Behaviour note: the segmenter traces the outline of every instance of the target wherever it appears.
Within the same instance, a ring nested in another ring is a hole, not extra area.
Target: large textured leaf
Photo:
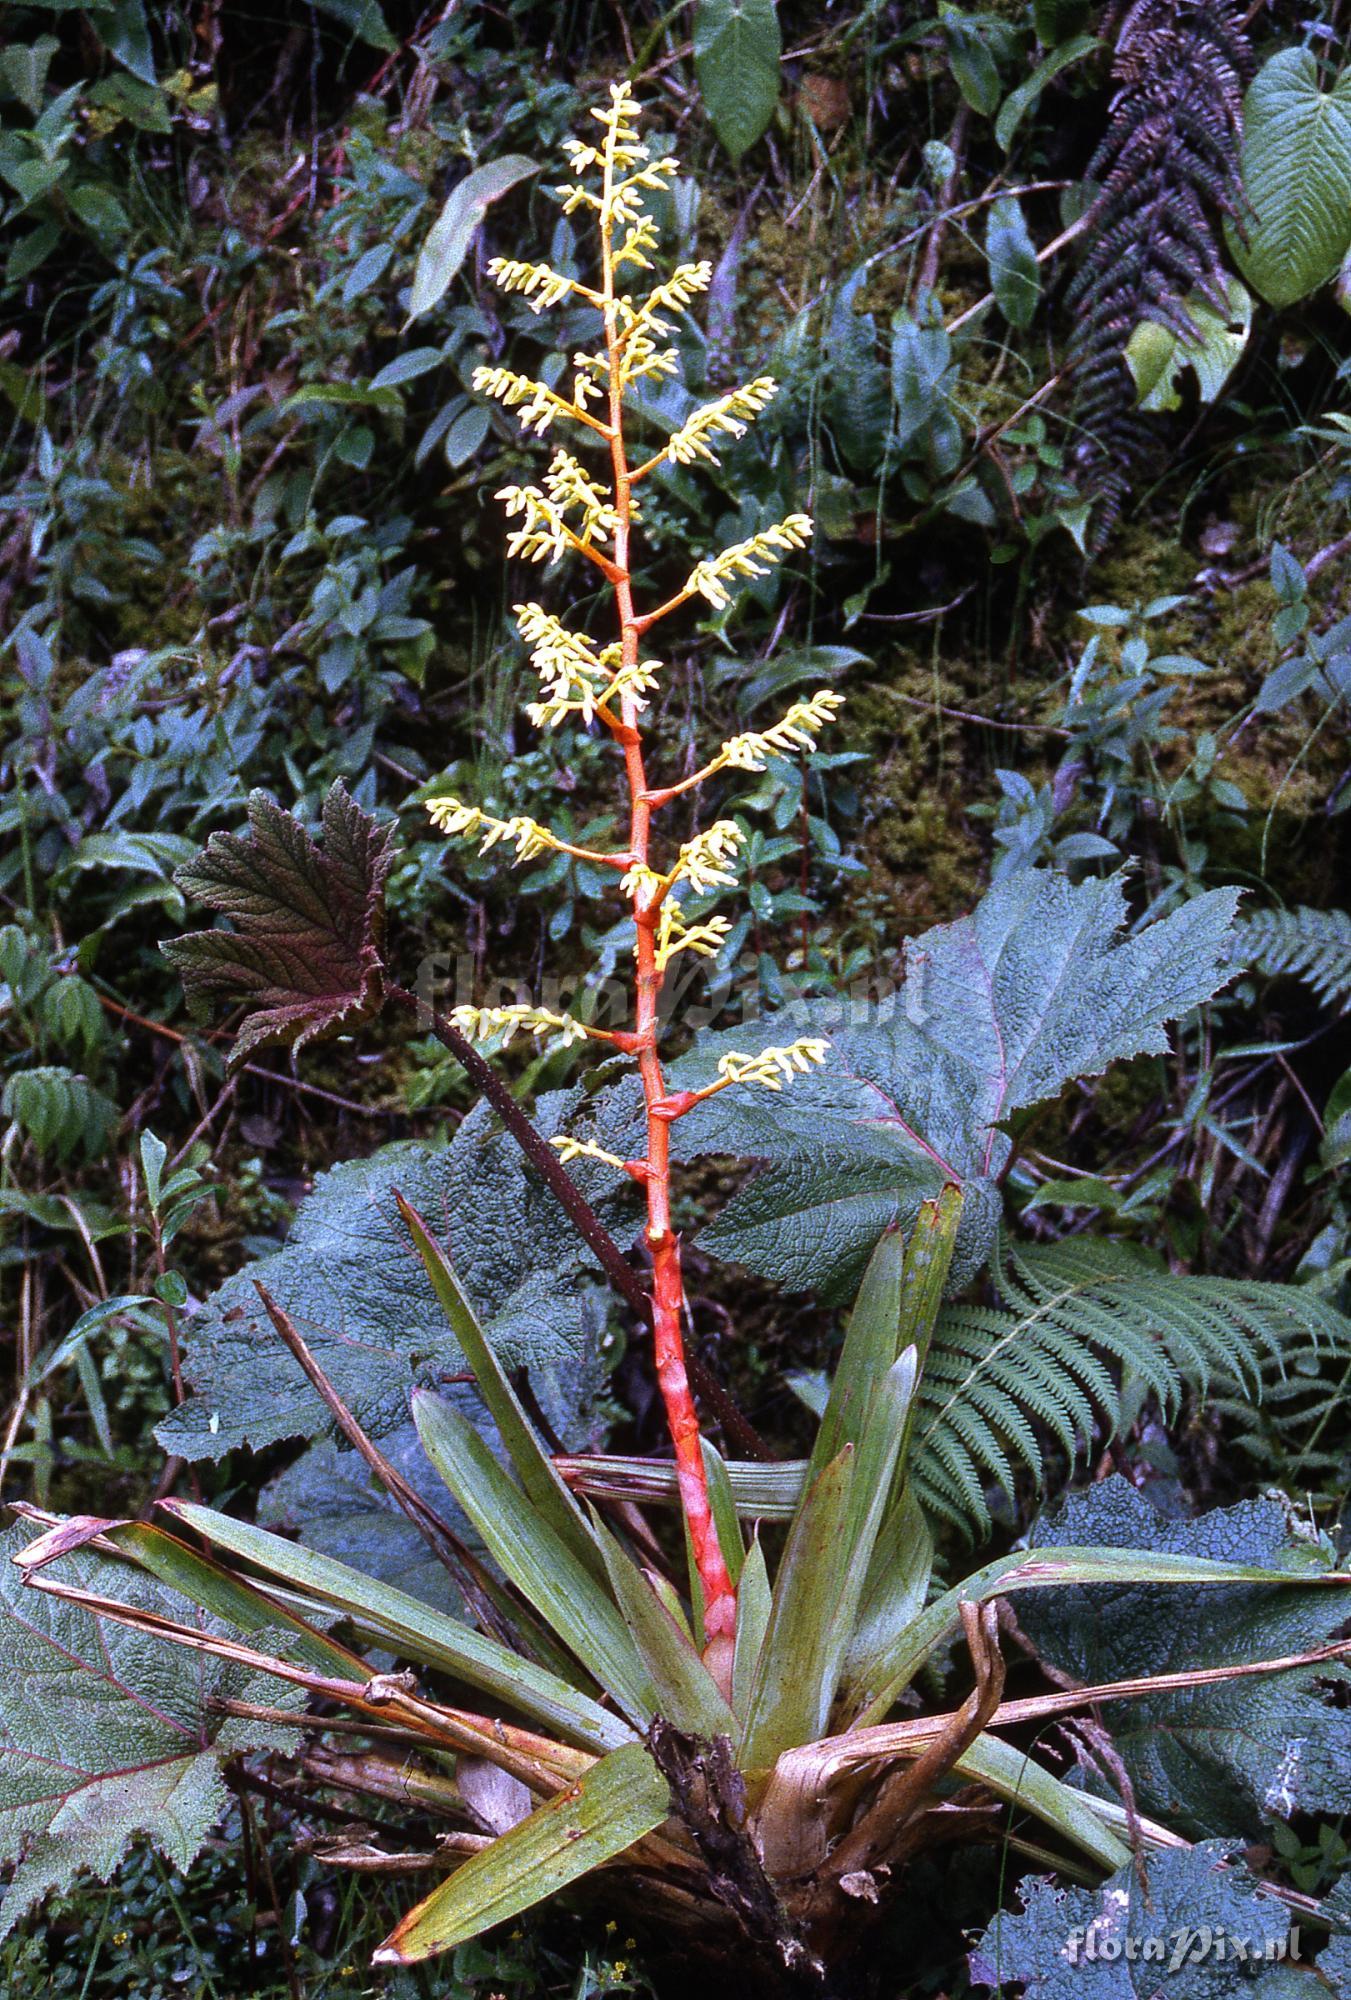
[[[775,0],[698,0],[694,13],[693,38],[696,78],[715,132],[735,163],[762,136],[774,114],[779,92],[779,69],[782,47]]]
[[[209,1701],[220,1694],[283,1706],[294,1698],[284,1685],[107,1621],[24,1584],[12,1557],[34,1539],[32,1528],[20,1523],[0,1536],[0,1864],[18,1863],[0,1910],[0,1936],[36,1903],[87,1869],[107,1880],[135,1836],[146,1834],[177,1868],[189,1865],[227,1801],[217,1760],[248,1747],[286,1741],[287,1732],[214,1715]],[[85,1548],[52,1564],[55,1579],[206,1629],[208,1620],[176,1594],[124,1564]]]
[[[1000,310],[1011,326],[1025,328],[1034,316],[1040,293],[1040,278],[1036,255],[1019,202],[1015,196],[1004,196],[991,205],[986,238],[986,249],[992,290]]]
[[[975,1984],[1005,1992],[1017,1985],[1025,2000],[1312,2000],[1325,1990],[1311,1973],[1285,1961],[1293,1946],[1289,1911],[1277,1898],[1259,1893],[1256,1881],[1224,1842],[1211,1841],[1192,1849],[1167,1850],[1150,1856],[1146,1866],[1130,1863],[1097,1889],[1064,1888],[1040,1877],[1021,1885],[1022,1910],[998,1914],[968,1961]]]
[[[701,1240],[709,1250],[796,1288],[817,1287],[831,1300],[850,1297],[881,1231],[896,1221],[912,1222],[920,1201],[950,1179],[965,1185],[966,1205],[954,1263],[954,1283],[961,1283],[990,1252],[998,1207],[991,1181],[1007,1159],[1010,1141],[998,1127],[1012,1112],[1055,1096],[1074,1078],[1098,1074],[1117,1059],[1167,1047],[1166,1024],[1212,995],[1229,975],[1223,958],[1237,895],[1224,889],[1197,898],[1167,918],[1123,936],[1127,907],[1119,878],[1072,884],[1046,871],[1027,871],[995,885],[971,915],[932,930],[908,944],[901,993],[858,1022],[853,1004],[842,1026],[838,1002],[816,1002],[747,1027],[704,1036],[672,1072],[677,1087],[708,1082],[722,1054],[790,1041],[810,1028],[833,1042],[826,1065],[774,1098],[747,1088],[722,1091],[673,1128],[681,1154],[723,1152],[766,1161],[769,1170],[737,1196]]]
[[[1346,1753],[1347,1711],[1330,1706],[1320,1684],[1351,1685],[1351,1672],[1336,1662],[1243,1679],[1116,1704],[1107,1713],[1113,1736],[1132,1778],[1141,1809],[1201,1834],[1252,1835],[1270,1818],[1284,1819],[1299,1810],[1336,1815],[1351,1809],[1351,1762]],[[1348,1614],[1345,1593],[1311,1583],[1310,1587],[1176,1588],[1093,1586],[1028,1599],[1020,1617],[1044,1658],[1079,1681],[1094,1682],[1295,1655],[1325,1643]],[[1180,1553],[1253,1564],[1315,1579],[1334,1567],[1325,1548],[1294,1532],[1285,1508],[1271,1499],[1245,1503],[1191,1520],[1165,1520],[1126,1481],[1114,1478],[1070,1499],[1057,1518],[1038,1530],[1039,1538],[1060,1546],[1084,1543]]]
[[[321,1438],[265,1487],[258,1499],[257,1518],[261,1526],[296,1535],[305,1545],[344,1562],[379,1581],[390,1583],[442,1611],[459,1611],[461,1602],[445,1567],[396,1501],[380,1486],[359,1454]],[[470,1525],[459,1518],[427,1460],[411,1420],[381,1440],[381,1450],[427,1504],[444,1519],[461,1541],[473,1543]]]
[[[1270,58],[1255,78],[1245,98],[1242,179],[1252,211],[1244,238],[1231,229],[1229,245],[1249,283],[1274,306],[1287,306],[1334,278],[1351,242],[1351,72],[1344,72],[1330,89],[1321,89],[1317,59],[1308,48],[1287,48]]]
[[[506,1367],[529,1367],[536,1395],[562,1435],[577,1434],[599,1315],[583,1269],[584,1250],[548,1190],[526,1169],[514,1139],[495,1130],[485,1106],[464,1120],[445,1149],[402,1143],[323,1174],[299,1210],[287,1247],[230,1277],[185,1328],[185,1374],[195,1393],[158,1427],[160,1443],[188,1459],[215,1458],[243,1444],[258,1449],[283,1439],[325,1436],[332,1426],[325,1407],[272,1331],[253,1284],[259,1278],[297,1324],[323,1369],[365,1428],[379,1440],[405,1425],[413,1384],[465,1372],[463,1358],[395,1204],[395,1189],[408,1195],[439,1234]],[[552,1131],[560,1100],[546,1097],[538,1107],[541,1130]]]
[[[412,1963],[443,1951],[542,1902],[616,1856],[661,1824],[670,1811],[668,1789],[643,1745],[623,1745],[601,1760],[573,1787],[538,1810],[468,1862],[404,1918],[374,1956],[375,1963]]]
[[[280,1042],[298,1049],[316,1038],[349,1028],[377,1012],[383,996],[383,886],[393,859],[394,826],[379,827],[349,796],[339,780],[327,794],[322,815],[323,848],[319,848],[301,824],[261,790],[249,795],[249,835],[212,834],[201,858],[178,869],[174,879],[183,892],[229,920],[233,929],[196,932],[165,943],[162,948],[194,1005],[223,994],[247,1000],[252,1010],[235,1037],[231,1058],[236,1064],[261,1043]]]
[[[490,205],[523,179],[541,171],[537,163],[524,155],[508,155],[471,171],[450,193],[418,256],[409,303],[409,320],[425,313],[440,300],[464,262],[475,232],[482,223]]]

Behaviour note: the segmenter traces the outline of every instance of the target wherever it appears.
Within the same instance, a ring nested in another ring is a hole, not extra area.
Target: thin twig
[[[480,1623],[503,1643],[515,1647],[515,1638],[492,1601],[483,1567],[370,1438],[329,1381],[293,1321],[262,1284],[255,1280],[255,1288],[274,1328],[326,1406],[340,1431],[399,1505],[453,1579]]]

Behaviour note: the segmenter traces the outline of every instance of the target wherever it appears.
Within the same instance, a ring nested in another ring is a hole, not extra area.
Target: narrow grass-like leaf
[[[814,1740],[824,1733],[834,1692],[837,1649],[831,1614],[840,1587],[839,1553],[848,1518],[854,1474],[855,1448],[847,1444],[807,1491],[792,1526],[775,1583],[769,1624],[752,1682],[739,1759],[743,1771],[769,1768],[783,1751]]]
[[[1351,1574],[1332,1572],[1319,1576],[1173,1553],[1103,1547],[1066,1547],[1017,1552],[982,1568],[931,1604],[899,1637],[888,1655],[877,1663],[870,1686],[851,1679],[843,1694],[846,1706],[857,1710],[856,1727],[880,1722],[932,1652],[960,1630],[960,1605],[964,1602],[980,1603],[1022,1590],[1055,1588],[1075,1584],[1268,1584],[1273,1586],[1325,1582],[1334,1585],[1351,1585]]]
[[[829,1637],[825,1675],[833,1695],[853,1632],[875,1545],[889,1508],[893,1477],[917,1383],[917,1355],[910,1346],[888,1371],[877,1388],[857,1452],[844,1533],[836,1554],[834,1595],[828,1611]]]
[[[376,1964],[410,1964],[444,1951],[543,1902],[622,1853],[660,1825],[670,1812],[668,1789],[644,1747],[635,1743],[616,1750],[596,1764],[577,1784],[543,1806],[468,1861],[402,1920],[373,1956]]]
[[[1131,1849],[1102,1822],[1085,1793],[1062,1782],[1033,1759],[1025,1750],[987,1733],[980,1735],[956,1761],[954,1770],[1054,1828],[1066,1841],[1111,1871],[1126,1865],[1131,1859]]]
[[[560,1458],[556,1462],[576,1491],[600,1499],[631,1501],[641,1504],[676,1504],[679,1496],[674,1463],[626,1455],[612,1454],[592,1457]],[[723,1464],[739,1519],[790,1520],[800,1503],[806,1479],[808,1460],[772,1462],[724,1460]]]
[[[815,1480],[847,1443],[857,1445],[864,1431],[878,1386],[897,1356],[901,1306],[905,1280],[906,1240],[898,1229],[883,1234],[867,1266],[852,1313],[809,1463],[808,1480]]]
[[[625,1722],[552,1673],[402,1591],[379,1582],[330,1557],[192,1502],[176,1501],[161,1504],[215,1545],[381,1631],[404,1657],[453,1675],[584,1747],[602,1752],[630,1739],[633,1733]]]
[[[644,1573],[611,1536],[602,1533],[601,1547],[615,1600],[656,1692],[656,1712],[682,1730],[704,1738],[734,1733],[735,1717],[689,1637],[677,1624]]]
[[[735,1497],[722,1456],[706,1438],[700,1438],[711,1507],[722,1553],[733,1583],[738,1580],[745,1557],[745,1550],[737,1513]]]
[[[535,1508],[574,1555],[600,1581],[605,1571],[581,1510],[558,1475],[450,1263],[417,1210],[396,1190],[394,1196],[438,1301],[475,1378],[475,1382],[521,1486]]]
[[[314,1629],[307,1621],[164,1530],[137,1522],[111,1527],[108,1538],[136,1563],[201,1608],[246,1633],[281,1628],[293,1635],[291,1657],[329,1676],[364,1683],[371,1670],[361,1657]]]
[[[921,1508],[908,1487],[894,1506],[876,1540],[845,1660],[845,1679],[849,1686],[867,1685],[904,1632],[924,1609],[933,1565],[933,1541]]]
[[[768,1627],[772,1608],[772,1592],[762,1545],[757,1536],[751,1543],[743,1568],[738,1590],[737,1625],[734,1656],[732,1705],[738,1719],[743,1722],[748,1712],[752,1687]]]
[[[490,1554],[531,1605],[637,1724],[646,1724],[657,1710],[656,1692],[635,1647],[630,1632],[609,1598],[506,1474],[474,1427],[455,1409],[428,1391],[417,1391],[412,1399],[413,1415],[424,1450],[481,1537]]]

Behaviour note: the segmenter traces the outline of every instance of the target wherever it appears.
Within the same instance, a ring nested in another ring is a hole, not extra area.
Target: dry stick
[[[239,1064],[238,1073],[250,1075],[304,1095],[309,1095],[355,1114],[368,1117],[388,1117],[394,1115],[390,1110],[363,1104],[313,1084],[265,1070],[251,1063]],[[123,1006],[97,990],[96,997],[106,1011],[151,1033],[181,1045],[187,1044],[191,1038],[182,1032],[151,1020]]]
[[[278,1334],[326,1406],[340,1431],[389,1491],[453,1579],[481,1624],[504,1644],[515,1647],[515,1638],[492,1602],[481,1565],[368,1436],[321,1369],[293,1321],[262,1284],[255,1280],[255,1289]]]
[[[517,1777],[539,1796],[550,1796],[574,1780],[596,1761],[595,1757],[498,1721],[422,1699],[406,1689],[400,1675],[372,1675],[367,1681],[341,1679],[310,1670],[236,1641],[179,1624],[169,1617],[60,1582],[36,1569],[24,1574],[30,1587],[118,1624],[194,1651],[254,1670],[383,1721],[391,1714],[406,1724],[425,1745],[481,1756]]]
[[[388,998],[417,1012],[420,1021],[458,1062],[538,1171],[598,1261],[608,1281],[640,1320],[651,1327],[653,1306],[649,1292],[562,1163],[557,1152],[544,1141],[503,1080],[468,1039],[447,1020],[404,988],[390,987]],[[722,1426],[729,1440],[749,1457],[768,1463],[776,1456],[722,1384],[692,1355],[687,1362],[692,1385]]]

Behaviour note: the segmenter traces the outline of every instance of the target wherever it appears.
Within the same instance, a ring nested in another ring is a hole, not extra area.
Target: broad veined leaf
[[[403,1142],[321,1175],[299,1210],[287,1246],[230,1277],[185,1324],[184,1367],[193,1394],[164,1420],[156,1433],[164,1447],[189,1459],[216,1458],[243,1445],[257,1450],[286,1438],[316,1438],[332,1432],[328,1411],[272,1330],[254,1286],[259,1279],[298,1326],[320,1365],[363,1427],[379,1441],[407,1424],[410,1390],[465,1371],[465,1359],[399,1213],[395,1193],[405,1193],[437,1232],[505,1368],[528,1367],[535,1395],[559,1434],[592,1443],[582,1411],[600,1382],[596,1357],[602,1326],[600,1298],[585,1272],[585,1252],[547,1188],[527,1169],[514,1139],[496,1130],[485,1105],[465,1119],[444,1149]],[[563,1100],[546,1096],[536,1109],[545,1136],[555,1129]],[[473,1410],[478,1399],[468,1384],[447,1391]]]
[[[1078,1588],[1028,1601],[1020,1617],[1044,1658],[1079,1681],[1093,1682],[1295,1656],[1325,1644],[1348,1614],[1347,1591],[1321,1581],[1336,1570],[1328,1550],[1294,1531],[1285,1507],[1273,1500],[1250,1501],[1191,1520],[1166,1520],[1125,1481],[1115,1477],[1073,1497],[1037,1534],[1062,1546],[1082,1542],[1237,1562],[1285,1572],[1292,1580],[1278,1589],[1238,1585],[1231,1589]],[[1113,1739],[1128,1768],[1141,1808],[1201,1834],[1255,1835],[1264,1821],[1302,1811],[1337,1814],[1351,1810],[1351,1761],[1346,1756],[1347,1714],[1325,1700],[1324,1685],[1351,1687],[1351,1673],[1337,1661],[1245,1678],[1125,1702],[1109,1711]]]
[[[35,1538],[31,1526],[21,1523],[0,1534],[0,1861],[18,1864],[0,1908],[0,1936],[35,1904],[87,1869],[106,1881],[135,1837],[146,1834],[176,1867],[187,1868],[227,1802],[218,1760],[249,1747],[286,1744],[286,1729],[221,1717],[209,1706],[213,1697],[228,1695],[278,1707],[296,1699],[284,1683],[166,1644],[162,1639],[115,1624],[25,1584],[12,1558]],[[61,1582],[208,1630],[210,1621],[185,1599],[137,1570],[88,1547],[54,1561],[50,1573]]]
[[[866,268],[857,271],[841,288],[834,301],[826,331],[826,411],[834,438],[850,464],[865,470],[875,466],[884,447],[889,415],[889,384],[878,354],[876,321],[873,313],[857,311],[856,301],[870,274]]]
[[[1194,342],[1183,341],[1177,329],[1147,318],[1135,327],[1124,352],[1135,383],[1139,407],[1148,411],[1166,412],[1181,407],[1180,377],[1189,367],[1194,373],[1201,402],[1214,403],[1246,348],[1251,326],[1252,302],[1250,294],[1236,278],[1229,282],[1229,313],[1221,316],[1210,301],[1194,292],[1182,303],[1200,338]]]
[[[1310,1969],[1286,1962],[1291,1952],[1291,1912],[1278,1898],[1262,1893],[1237,1851],[1219,1840],[1153,1854],[1142,1864],[1132,1860],[1098,1889],[1064,1888],[1045,1877],[1021,1885],[1022,1910],[999,1912],[968,1960],[975,1984],[1005,1992],[1015,1986],[1030,2000],[1196,2000],[1311,2000],[1324,1990]]]
[[[404,1918],[374,1956],[374,1963],[409,1964],[437,1954],[544,1901],[622,1853],[660,1825],[670,1812],[668,1789],[643,1745],[633,1744],[617,1749],[598,1762],[577,1784],[543,1806],[465,1864]]]
[[[1017,130],[1028,113],[1037,103],[1048,84],[1063,70],[1098,48],[1097,40],[1091,35],[1077,34],[1067,42],[1059,35],[1049,32],[1038,21],[1038,33],[1043,41],[1060,43],[1040,63],[1028,79],[1009,93],[999,111],[995,127],[997,141],[1006,152],[1010,150]],[[1087,6],[1081,3],[1077,9],[1080,20],[1087,11]]]
[[[1288,306],[1334,278],[1351,242],[1351,72],[1343,72],[1327,90],[1320,87],[1319,64],[1310,48],[1287,48],[1277,53],[1259,71],[1245,97],[1241,167],[1244,190],[1252,211],[1243,234],[1231,226],[1228,233],[1231,252],[1248,282],[1273,306]]]
[[[164,955],[179,973],[191,1003],[201,1003],[223,993],[248,1000],[253,1010],[235,1037],[231,1059],[236,1064],[260,1044],[279,1041],[297,1050],[318,1037],[354,1027],[378,1011],[383,997],[383,888],[393,857],[394,828],[379,826],[352,800],[339,780],[328,793],[322,812],[322,850],[298,821],[261,790],[249,795],[249,835],[212,834],[203,855],[179,869],[174,879],[183,892],[229,920],[233,929],[196,932],[163,944]]]
[[[1040,274],[1035,251],[1020,204],[1015,196],[1005,196],[992,203],[987,227],[986,248],[990,271],[991,287],[1000,310],[1012,327],[1025,328],[1034,316],[1040,293]]]
[[[489,206],[522,180],[541,171],[538,163],[525,156],[512,154],[473,170],[451,191],[417,258],[409,303],[409,321],[419,317],[439,302],[462,266],[475,233],[486,217]]]
[[[696,78],[714,130],[735,164],[764,133],[778,105],[782,45],[775,0],[697,0],[692,27]]]
[[[818,1033],[832,1042],[825,1065],[771,1098],[748,1088],[723,1091],[678,1122],[672,1136],[682,1158],[720,1152],[765,1161],[768,1170],[735,1197],[700,1241],[711,1251],[800,1290],[815,1286],[831,1301],[849,1298],[883,1229],[913,1220],[921,1201],[950,1180],[963,1184],[965,1207],[953,1268],[954,1283],[965,1282],[991,1249],[999,1206],[992,1183],[1008,1157],[1010,1141],[999,1126],[1012,1112],[1056,1096],[1071,1079],[1100,1073],[1118,1059],[1167,1048],[1167,1024],[1208,998],[1233,974],[1226,955],[1237,892],[1211,891],[1168,917],[1124,936],[1127,907],[1119,878],[1072,884],[1059,875],[1031,869],[996,883],[972,914],[908,942],[901,991],[858,1019],[854,1003],[813,1002],[745,1027],[702,1036],[671,1072],[675,1088],[712,1081],[719,1058]]]
[[[377,0],[314,0],[318,11],[334,19],[367,45],[386,51],[396,50],[399,45],[384,19],[383,9]]]

